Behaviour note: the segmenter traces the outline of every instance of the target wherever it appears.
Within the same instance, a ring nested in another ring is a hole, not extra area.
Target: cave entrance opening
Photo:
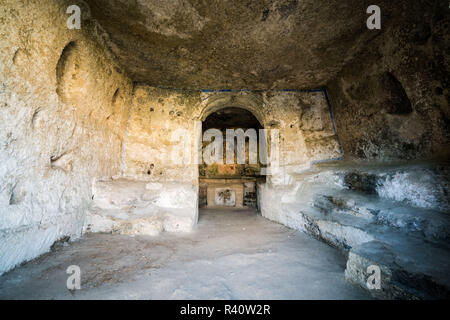
[[[258,208],[257,190],[260,183],[265,183],[266,178],[260,170],[264,168],[260,160],[260,142],[262,125],[253,113],[243,108],[235,107],[224,107],[208,115],[202,123],[202,149],[203,159],[199,167],[199,208]]]

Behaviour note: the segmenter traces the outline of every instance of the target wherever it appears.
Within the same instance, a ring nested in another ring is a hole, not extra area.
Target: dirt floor
[[[166,233],[158,237],[140,236],[135,237],[111,234],[88,234],[76,241],[59,246],[51,252],[23,265],[0,277],[0,299],[366,299],[370,298],[363,290],[346,282],[344,278],[345,259],[337,250],[306,235],[265,219],[252,210],[201,210],[197,229],[191,233],[178,235]],[[71,265],[78,265],[81,270],[81,289],[71,292],[66,287],[67,275],[65,270]]]

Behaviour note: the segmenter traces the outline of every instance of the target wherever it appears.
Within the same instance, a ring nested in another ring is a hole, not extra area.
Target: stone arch
[[[209,165],[201,163],[196,167],[198,179],[198,203],[199,207],[207,207],[212,208],[223,205],[239,208],[244,207],[257,207],[258,199],[258,184],[267,182],[264,174],[260,174],[267,168],[260,166],[259,150],[260,146],[258,142],[257,147],[257,152],[258,164],[247,162],[249,158],[245,160],[246,164],[229,164]],[[194,120],[200,122],[200,127],[196,133],[196,140],[201,141],[203,133],[203,126],[208,117],[224,109],[234,108],[244,110],[254,117],[252,124],[256,125],[255,119],[259,125],[254,129],[262,128],[266,128],[270,125],[271,119],[270,115],[267,111],[262,93],[238,92],[217,92],[211,94],[203,99],[196,109],[196,114],[194,114]],[[227,203],[225,194],[230,194],[231,202]],[[246,159],[250,151],[246,150]],[[221,197],[224,203],[221,205]],[[203,146],[200,151],[203,153]],[[219,130],[223,130],[222,126]]]
[[[203,121],[211,114],[225,108],[232,107],[244,109],[252,113],[264,128],[266,127],[270,121],[265,111],[265,104],[262,98],[262,96],[250,93],[241,94],[243,93],[224,92],[222,93],[215,93],[202,100],[197,113],[194,117],[195,120]]]

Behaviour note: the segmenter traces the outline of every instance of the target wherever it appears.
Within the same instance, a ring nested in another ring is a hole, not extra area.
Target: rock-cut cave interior
[[[449,96],[450,42],[448,1],[430,0],[403,1],[319,0],[135,0],[0,0],[0,299],[266,299],[270,300],[331,299],[450,299],[450,119]]]

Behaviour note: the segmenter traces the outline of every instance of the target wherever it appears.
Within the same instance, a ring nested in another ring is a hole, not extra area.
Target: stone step
[[[389,226],[393,228],[398,232],[409,234],[414,233],[423,236],[426,241],[441,243],[449,243],[450,237],[450,214],[445,213],[430,209],[397,206],[387,209],[381,209],[376,218],[377,223]]]
[[[198,208],[189,200],[198,198],[198,192],[195,186],[188,184],[161,182],[150,182],[122,179],[98,181],[93,185],[93,199],[90,210],[87,215],[84,227],[84,232],[111,232],[130,235],[157,235],[163,231],[174,232],[192,230],[197,220]]]
[[[374,195],[362,195],[358,193],[347,190],[336,190],[331,193],[323,194],[320,193],[315,196],[312,205],[325,212],[341,212],[373,220],[380,211],[378,204],[380,202],[378,197]]]
[[[338,248],[348,256],[346,278],[367,290],[376,298],[407,299],[450,298],[450,284],[450,212],[450,201],[448,197],[450,181],[450,166],[446,164],[421,164],[380,166],[382,165],[361,166],[357,164],[339,162],[332,164],[320,164],[307,173],[292,174],[290,197],[281,197],[281,206],[278,214],[265,210],[265,215],[288,226],[305,231],[318,239]],[[370,290],[366,283],[370,272],[366,268],[372,265],[377,266],[381,269],[381,289]],[[275,204],[276,195],[272,199]]]
[[[339,249],[348,255],[346,278],[351,282],[359,285],[370,292],[375,298],[394,299],[450,298],[450,277],[447,272],[450,268],[450,247],[448,243],[449,215],[432,210],[403,206],[399,203],[382,199],[371,195],[356,193],[348,190],[334,191],[327,195],[319,194],[309,203],[285,203],[282,208],[287,212],[285,224],[294,226]],[[370,265],[378,266],[381,271],[381,289],[369,289],[366,282],[370,275],[367,269]]]
[[[354,246],[370,241],[375,239],[366,230],[371,222],[367,219],[338,212],[325,212],[317,208],[306,205],[295,203],[283,204],[283,208],[286,212],[287,221],[282,222],[288,225],[306,232],[312,235],[318,239],[327,243],[345,252],[349,250]]]
[[[450,215],[436,210],[430,209],[413,207],[394,201],[379,198],[375,195],[371,195],[355,192],[348,190],[338,190],[328,194],[317,194],[311,204],[322,211],[332,214],[339,213],[343,213],[368,219],[376,224],[381,224],[390,226],[404,233],[418,233],[424,236],[428,241],[441,242],[450,240]]]
[[[347,280],[369,291],[373,297],[384,299],[450,299],[450,276],[448,272],[450,268],[450,257],[448,249],[425,243],[420,239],[405,236],[397,237],[389,243],[375,240],[364,243],[354,247],[349,252],[345,275]],[[374,275],[374,266],[380,270],[379,287],[369,287],[367,283],[369,277]]]
[[[438,210],[446,212],[450,212],[450,172],[450,162],[404,163],[391,163],[368,164],[340,161],[315,164],[309,172],[291,173],[290,176],[294,181],[302,183],[308,180],[322,182],[324,188],[339,188],[377,196],[384,199],[400,202],[408,206]]]
[[[399,202],[412,207],[432,209],[446,211],[450,211],[450,198],[448,197],[450,182],[450,166],[447,162],[446,164],[429,164],[425,165],[421,164],[389,167],[362,167],[357,169],[351,168],[336,171],[337,175],[341,176],[343,184],[347,189],[377,195],[381,198]]]

